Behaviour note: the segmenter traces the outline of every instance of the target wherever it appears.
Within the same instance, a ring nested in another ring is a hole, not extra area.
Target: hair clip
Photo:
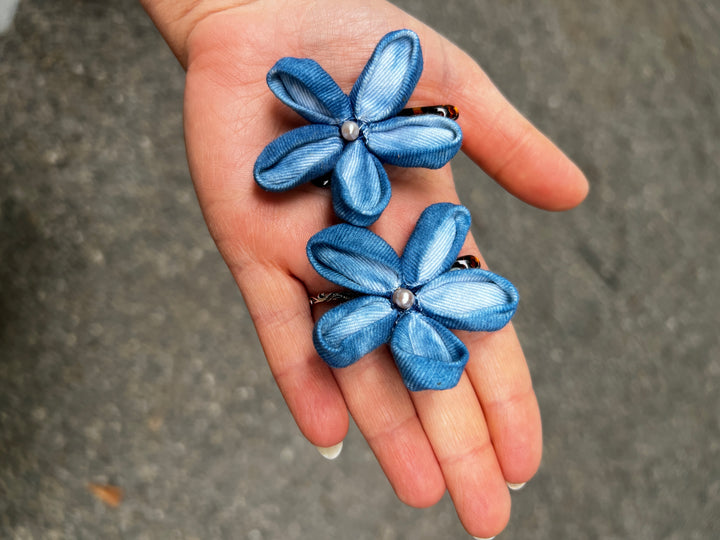
[[[267,85],[279,99],[311,123],[285,133],[270,143],[262,152],[255,163],[254,178],[260,186],[269,191],[284,191],[331,173],[332,179],[330,183],[334,209],[337,216],[353,225],[368,226],[376,220],[388,204],[391,190],[389,181],[382,163],[406,167],[440,168],[460,150],[462,133],[457,123],[451,119],[458,110],[451,106],[440,106],[411,108],[409,113],[402,111],[420,78],[423,64],[418,36],[410,30],[398,30],[388,34],[381,39],[349,94],[345,94],[330,76],[318,63],[311,59],[281,58],[267,74]]]
[[[458,108],[452,105],[435,105],[433,106],[426,106],[406,108],[398,112],[398,116],[412,116],[417,115],[432,114],[446,117],[452,120],[457,120],[459,117],[459,112]]]
[[[470,228],[470,213],[465,207],[441,202],[429,207],[421,215],[401,257],[383,240],[367,229],[345,224],[332,226],[317,233],[308,241],[307,250],[309,260],[318,273],[330,281],[352,291],[356,297],[343,302],[323,315],[315,325],[313,339],[318,353],[330,366],[338,368],[349,366],[382,344],[388,343],[403,380],[409,391],[453,388],[459,380],[469,356],[467,348],[450,330],[495,331],[506,325],[516,310],[519,298],[516,288],[506,279],[489,271],[473,266],[473,258],[467,258],[458,268],[455,261]]]

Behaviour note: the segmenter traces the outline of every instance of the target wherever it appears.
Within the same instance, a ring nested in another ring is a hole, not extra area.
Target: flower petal
[[[417,35],[410,30],[399,30],[390,33],[383,37],[376,47],[371,57],[356,82],[350,94],[350,99],[356,118],[362,122],[374,122],[394,116],[405,105],[413,91],[421,75],[423,65],[421,48]]]
[[[346,224],[340,224],[322,230],[309,239],[307,246],[307,255],[312,265],[321,276],[341,286],[366,294],[388,296],[400,286],[400,260],[396,253],[383,239],[366,229]]]
[[[314,328],[313,340],[319,355],[332,367],[346,367],[389,340],[398,313],[387,299],[373,296],[364,296],[343,303],[329,311],[319,319]]]
[[[448,203],[437,203],[425,209],[421,215],[411,236],[407,243],[401,259],[403,282],[407,287],[416,287],[426,283],[449,269],[453,263],[463,245],[469,229],[471,220],[470,213],[465,207]]]
[[[489,271],[477,268],[451,271],[440,276],[424,286],[416,295],[419,308],[426,314],[449,328],[476,331],[495,331],[506,325],[516,311],[519,299],[518,293],[514,286],[506,279]]]
[[[462,131],[456,122],[448,118],[430,114],[406,117],[395,117],[382,122],[365,126],[363,131],[369,149],[384,163],[405,167],[422,167],[434,169],[444,166],[460,149],[462,142]]]
[[[282,135],[266,146],[256,161],[253,172],[256,182],[265,189],[271,191],[284,191],[327,173],[333,169],[343,150],[343,143],[338,134],[337,126],[310,124],[290,131]]]
[[[468,349],[453,333],[441,325],[417,312],[410,311],[401,316],[396,325],[390,342],[391,350],[406,387],[412,391],[430,389],[441,390],[454,387],[458,382],[469,357]]]
[[[336,215],[345,221],[354,225],[365,227],[376,221],[389,202],[391,193],[390,184],[386,173],[381,163],[371,154],[367,150],[363,141],[357,140],[347,145],[336,165],[331,183],[334,207]]]
[[[312,123],[339,124],[352,116],[352,111],[349,98],[345,95],[337,84],[318,63],[311,59],[302,59],[286,57],[279,60],[267,74],[267,83],[273,93],[283,102]]]

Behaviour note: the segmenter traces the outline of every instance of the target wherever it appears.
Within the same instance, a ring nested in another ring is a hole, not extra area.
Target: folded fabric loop
[[[407,243],[401,258],[401,264],[404,283],[411,287],[426,283],[447,270],[451,267],[461,249],[470,228],[471,220],[470,213],[465,207],[448,203],[439,203],[431,206],[423,211]]]
[[[421,167],[435,169],[444,166],[458,151],[462,144],[462,132],[460,127],[454,120],[436,115],[417,115],[419,116],[395,117],[367,126],[364,131],[368,147],[382,162],[403,167]]]
[[[441,325],[417,312],[408,312],[399,318],[390,343],[391,350],[406,387],[412,391],[428,389],[443,390],[456,386],[461,376],[469,357],[467,349],[457,336]]]
[[[346,367],[388,341],[393,327],[398,315],[387,299],[373,296],[364,296],[346,302],[324,314],[315,325],[313,339],[316,348],[328,364],[333,367]]]
[[[307,245],[307,254],[312,265],[321,276],[341,286],[361,293],[389,297],[400,285],[400,260],[394,250],[383,240],[369,230],[345,224],[339,224],[320,231],[310,239]]]
[[[338,125],[352,116],[352,110],[349,99],[332,78],[317,62],[311,59],[286,57],[279,60],[267,74],[267,83],[272,92],[284,103],[312,123],[334,124]]]
[[[337,130],[334,126],[319,124],[313,124],[291,130],[273,141],[261,152],[254,166],[254,177],[259,185],[269,191],[284,191],[322,175],[332,171],[343,150],[343,142],[336,136]]]
[[[449,328],[474,331],[495,331],[505,326],[514,314],[517,308],[519,297],[516,289],[508,280],[487,270],[478,268],[450,272],[443,274],[424,285],[417,295],[418,308],[422,311]]]
[[[375,222],[388,203],[391,193],[390,183],[385,170],[379,160],[368,152],[362,141],[357,140],[347,144],[335,167],[331,184],[335,214],[343,220],[358,226],[367,226]],[[358,182],[357,178],[362,178],[364,182]]]
[[[372,55],[357,80],[350,94],[350,99],[357,119],[363,122],[376,122],[393,116],[401,110],[410,97],[422,73],[423,63],[421,48],[417,35],[409,30],[398,30],[385,35],[377,45]]]

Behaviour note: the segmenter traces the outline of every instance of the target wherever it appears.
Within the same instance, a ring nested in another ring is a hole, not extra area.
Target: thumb
[[[460,112],[459,123],[464,131],[463,151],[489,175],[510,193],[531,205],[548,210],[566,210],[578,205],[587,195],[588,183],[582,172],[571,160],[509,103],[474,60],[453,44],[442,38],[433,41],[434,51],[424,46],[427,52],[426,73],[450,103],[457,106]]]

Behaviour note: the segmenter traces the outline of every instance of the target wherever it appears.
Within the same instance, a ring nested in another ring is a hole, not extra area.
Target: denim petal
[[[410,97],[421,75],[423,64],[421,48],[417,35],[410,30],[399,30],[390,33],[383,37],[376,47],[371,57],[356,82],[350,94],[350,98],[356,118],[362,122],[374,122],[391,117],[401,110]]]
[[[313,339],[318,354],[332,367],[346,367],[388,341],[398,313],[387,299],[373,296],[363,296],[344,303],[329,311],[319,319],[314,328]]]
[[[352,116],[352,111],[349,98],[344,94],[337,84],[318,63],[311,59],[302,59],[285,57],[279,60],[267,74],[267,83],[271,90],[280,100],[306,119],[313,123],[338,124]]]
[[[446,203],[437,203],[425,209],[418,220],[416,226],[407,243],[401,259],[403,283],[410,287],[417,287],[435,278],[450,268],[462,247],[470,227],[471,219],[469,211],[463,206]]]
[[[284,191],[331,171],[342,153],[343,143],[335,126],[319,124],[311,124],[290,131],[282,135],[266,146],[256,161],[253,173],[256,181],[263,188],[270,191]]]
[[[345,221],[354,225],[365,227],[376,221],[389,202],[391,193],[390,182],[380,161],[368,152],[363,141],[357,140],[346,145],[342,155],[336,165],[331,183],[334,207],[336,215]]]
[[[508,280],[487,270],[477,268],[452,271],[443,274],[424,286],[416,295],[418,307],[426,314],[449,328],[476,331],[495,331],[505,326],[516,311],[519,299],[517,290]]]
[[[400,317],[396,325],[390,342],[391,350],[406,387],[412,391],[431,389],[440,390],[452,388],[458,383],[469,357],[468,349],[453,333],[441,325],[417,312],[409,311]]]
[[[364,133],[368,147],[382,162],[403,167],[422,167],[434,169],[444,166],[460,149],[462,142],[462,132],[458,124],[449,118],[433,115],[420,115],[405,117],[397,117],[364,127]]]
[[[330,281],[346,288],[366,294],[388,296],[400,286],[400,260],[394,250],[382,239],[367,229],[345,224],[340,224],[322,230],[309,239],[307,246],[307,255],[312,265],[319,274]]]

